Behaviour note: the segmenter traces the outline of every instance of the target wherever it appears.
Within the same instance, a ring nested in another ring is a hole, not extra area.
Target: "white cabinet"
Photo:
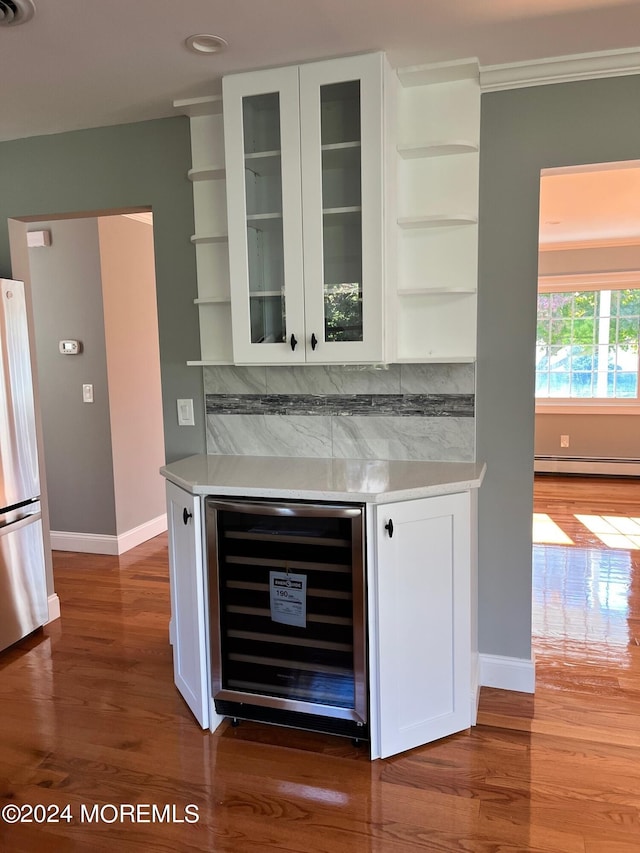
[[[170,635],[173,646],[174,680],[178,689],[201,726],[206,729],[209,725],[209,676],[205,590],[203,565],[202,523],[200,498],[194,496],[167,481],[166,487],[168,518],[170,581],[171,599],[171,622]]]
[[[477,284],[480,99],[479,70],[477,59],[399,69],[397,135],[397,298],[396,361],[474,361],[476,353],[476,298]]]
[[[386,357],[383,317],[385,174],[383,153],[386,63],[382,53],[227,76],[222,81],[234,363],[270,364],[380,362]]]
[[[390,70],[382,52],[233,75],[223,78],[223,95],[174,102],[174,106],[190,116],[195,229],[201,356],[189,364],[257,364],[439,362],[475,361],[476,340],[480,99],[479,67],[476,59]]]
[[[471,682],[473,638],[471,556],[471,505],[469,492],[378,506],[375,510],[377,573],[376,649],[378,682],[374,686],[378,727],[380,757],[386,757],[467,728],[474,722],[474,690]]]
[[[369,715],[372,758],[387,757],[475,725],[478,691],[475,541],[475,492],[468,492],[368,506],[366,526],[367,554],[369,677]],[[176,685],[201,726],[214,730],[223,719],[215,711],[212,696],[208,630],[209,602],[204,564],[206,551],[202,531],[201,499],[167,482],[174,677]]]

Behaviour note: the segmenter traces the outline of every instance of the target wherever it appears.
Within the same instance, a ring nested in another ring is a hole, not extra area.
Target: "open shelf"
[[[225,303],[230,303],[231,301],[230,296],[212,296],[210,297],[199,297],[194,299],[194,304],[199,305]]]
[[[473,225],[477,223],[477,216],[469,214],[459,214],[437,214],[425,216],[398,218],[398,226],[403,229],[436,228],[455,226]]]
[[[473,294],[477,292],[476,288],[450,287],[432,288],[426,287],[424,288],[413,288],[401,289],[397,291],[398,297],[423,296],[450,295],[462,295]]]
[[[193,244],[216,243],[223,243],[228,242],[228,234],[217,233],[219,234],[198,234],[192,235],[190,239]]]
[[[203,167],[190,169],[187,174],[188,178],[193,182],[207,180],[217,180],[225,177],[225,170],[224,166],[216,165],[210,165]]]
[[[414,145],[401,145],[397,146],[397,150],[400,157],[404,159],[410,159],[436,157],[474,153],[478,152],[479,148],[478,144],[467,140],[451,140],[449,141],[437,141]]]
[[[173,107],[185,115],[191,118],[209,115],[222,114],[222,95],[212,95],[187,99],[173,100]]]
[[[397,75],[403,87],[421,86],[444,83],[450,83],[462,80],[477,80],[479,76],[479,65],[477,57],[454,61],[404,67],[397,70]]]

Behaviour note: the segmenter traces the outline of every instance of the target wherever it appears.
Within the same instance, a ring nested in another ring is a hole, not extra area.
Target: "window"
[[[638,400],[639,341],[640,337],[640,289],[615,289],[615,284],[610,290],[605,287],[577,290],[540,288],[538,299],[536,358],[536,398],[631,400]]]

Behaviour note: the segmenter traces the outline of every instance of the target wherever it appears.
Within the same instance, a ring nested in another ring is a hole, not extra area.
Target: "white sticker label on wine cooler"
[[[270,571],[270,604],[272,621],[296,627],[306,627],[306,603],[307,579],[306,575],[274,571]]]

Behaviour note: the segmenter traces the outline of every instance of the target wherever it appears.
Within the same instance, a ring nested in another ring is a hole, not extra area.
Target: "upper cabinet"
[[[383,317],[384,243],[384,91],[385,61],[382,53],[229,76],[223,79],[223,99],[230,280],[231,284],[233,355],[235,363],[268,364],[375,362],[385,361]]]
[[[439,362],[474,361],[476,353],[480,93],[478,61],[471,60],[391,70],[381,52],[364,55],[225,76],[222,96],[175,102],[175,106],[190,117],[195,229],[201,357],[190,364],[255,364]]]

